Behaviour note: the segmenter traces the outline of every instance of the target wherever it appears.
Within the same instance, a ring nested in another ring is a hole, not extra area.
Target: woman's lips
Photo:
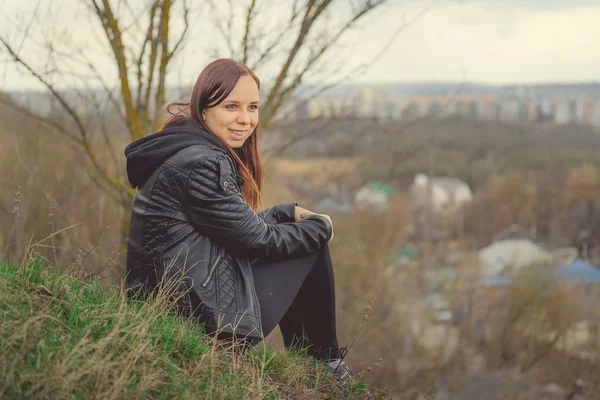
[[[237,130],[229,129],[230,132],[234,137],[239,138],[244,138],[246,135],[248,131],[249,130]]]

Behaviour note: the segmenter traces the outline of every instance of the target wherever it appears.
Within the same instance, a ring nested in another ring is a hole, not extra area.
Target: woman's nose
[[[245,124],[249,124],[251,123],[251,119],[249,113],[245,111],[242,111],[238,116],[238,123]]]

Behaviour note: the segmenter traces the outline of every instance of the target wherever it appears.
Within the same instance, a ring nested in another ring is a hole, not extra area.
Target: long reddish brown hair
[[[203,110],[218,105],[227,98],[234,88],[241,76],[248,75],[255,80],[260,91],[260,81],[250,68],[240,62],[230,59],[217,59],[209,64],[200,74],[194,86],[191,97],[190,102],[183,102],[172,103],[167,106],[167,110],[172,116],[166,121],[164,128],[183,118],[192,119],[206,130],[212,134],[204,122],[202,115]],[[231,148],[228,144],[221,140],[224,145],[228,148],[238,164],[238,174],[244,179],[245,183],[242,187],[242,195],[254,210],[264,209],[261,194],[264,172],[259,147],[259,127],[258,123],[253,132],[240,148],[236,149]]]

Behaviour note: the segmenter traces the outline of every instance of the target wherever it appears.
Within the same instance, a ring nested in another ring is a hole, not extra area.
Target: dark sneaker
[[[324,362],[324,364],[327,368],[330,374],[334,376],[340,383],[342,387],[347,389],[356,383],[351,370],[344,360],[345,356],[348,351],[348,347],[344,347],[340,349],[340,358],[329,362]],[[368,399],[373,399],[372,395],[366,387],[362,388],[367,396]]]
[[[343,387],[349,382],[354,382],[351,369],[348,366],[344,360],[340,358],[341,359],[334,360],[326,364],[327,367],[330,373],[331,374],[342,383]]]
[[[348,382],[354,382],[351,370],[344,360],[345,357],[348,351],[348,347],[343,347],[339,349],[339,358],[329,361],[324,361],[323,364],[327,368],[328,372],[332,375],[341,383],[343,387],[347,386]]]

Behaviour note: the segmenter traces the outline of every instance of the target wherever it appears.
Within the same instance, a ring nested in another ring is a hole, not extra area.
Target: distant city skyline
[[[528,123],[578,124],[600,127],[600,84],[576,85],[521,86],[505,87],[483,85],[471,85],[464,87],[464,91],[454,92],[449,85],[388,85],[356,87],[352,95],[338,95],[314,97],[293,105],[289,109],[289,113],[295,113],[295,118],[306,119],[352,117],[377,117],[386,120],[403,120],[410,121],[427,116],[445,117],[454,115],[483,120],[497,120]]]
[[[403,21],[413,19],[429,4],[433,4],[427,12],[408,26],[391,44],[388,50],[371,68],[350,80],[349,83],[373,84],[387,84],[417,82],[463,82],[496,85],[523,85],[545,83],[600,82],[600,52],[596,42],[600,34],[600,1],[584,0],[547,0],[543,2],[520,0],[467,0],[461,1],[442,0],[422,3],[418,6],[392,1],[361,23],[359,30],[344,38],[339,58],[351,66],[371,61]],[[170,85],[191,84],[199,72],[210,60],[202,43],[190,41],[187,45],[185,55],[174,67],[168,79]],[[92,44],[98,42],[98,35],[91,32],[89,19],[82,17],[85,11],[76,0],[61,0],[61,13],[51,13],[67,30],[71,30],[78,39],[88,38]],[[40,88],[39,84],[25,74],[18,73],[4,52],[0,51],[0,90],[11,90]],[[36,5],[18,0],[5,0],[0,6],[0,25],[15,27],[15,23],[8,24],[12,14],[23,16]],[[189,36],[204,38],[203,43],[212,39],[205,23],[208,16],[199,12],[198,20]],[[99,53],[96,63],[99,70],[114,71],[110,57]],[[257,71],[260,78],[267,82],[274,72],[265,68]],[[279,18],[278,13],[284,11],[282,6],[268,17]],[[308,79],[306,83],[320,82]],[[27,46],[22,50],[27,54]]]

